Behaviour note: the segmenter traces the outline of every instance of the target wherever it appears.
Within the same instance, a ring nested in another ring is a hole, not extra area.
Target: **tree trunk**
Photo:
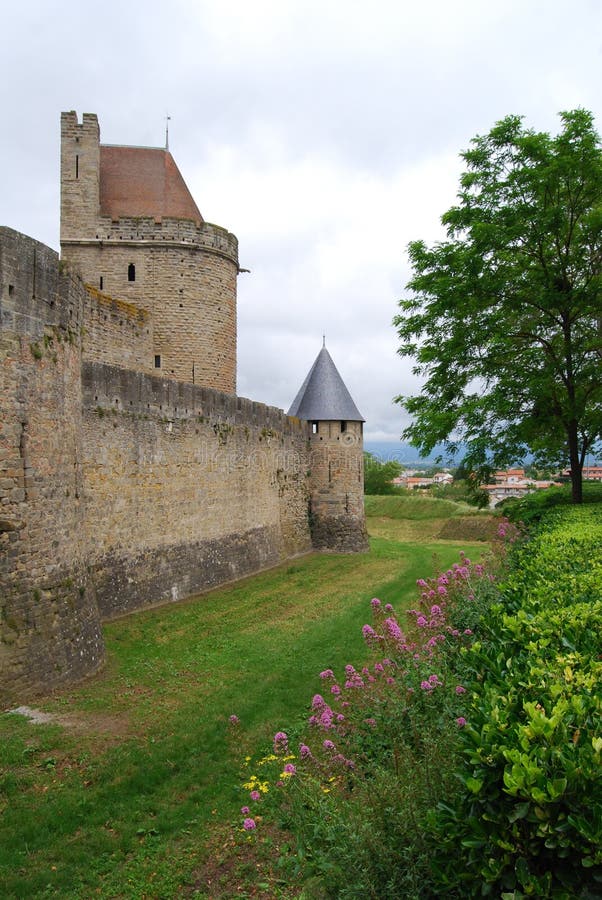
[[[582,463],[579,451],[578,433],[577,422],[573,420],[569,423],[568,432],[568,439],[569,459],[571,476],[572,496],[572,503],[579,504],[583,502],[582,479]]]

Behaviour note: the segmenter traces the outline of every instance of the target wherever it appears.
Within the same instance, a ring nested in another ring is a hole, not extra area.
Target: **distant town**
[[[503,500],[512,497],[519,498],[531,492],[563,484],[570,479],[570,470],[564,470],[554,478],[539,478],[531,466],[526,468],[512,468],[494,472],[490,483],[480,485],[480,489],[489,494],[489,507],[494,507]],[[442,487],[454,484],[454,476],[449,468],[436,469],[415,467],[406,469],[391,481],[394,486],[410,490],[427,489],[438,486]],[[602,464],[583,467],[583,481],[602,482]]]

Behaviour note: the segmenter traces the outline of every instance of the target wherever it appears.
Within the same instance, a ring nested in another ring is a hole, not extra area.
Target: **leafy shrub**
[[[489,570],[462,555],[459,563],[435,577],[419,581],[419,599],[403,631],[392,606],[372,599],[373,624],[364,626],[363,633],[373,661],[359,670],[349,664],[338,678],[332,670],[321,672],[322,692],[313,696],[309,720],[297,751],[291,737],[279,732],[274,739],[274,759],[264,756],[255,764],[260,775],[246,779],[242,788],[251,790],[240,813],[261,827],[263,815],[279,816],[281,824],[295,833],[296,854],[292,863],[296,876],[301,870],[308,883],[305,896],[342,898],[438,896],[437,886],[432,883],[429,814],[443,798],[450,802],[460,788],[454,774],[454,748],[464,724],[465,690],[454,673],[462,658],[462,649],[472,640],[472,628],[495,595]],[[286,774],[283,765],[286,759],[295,770]]]
[[[510,498],[504,501],[500,506],[505,516],[514,522],[521,522],[528,527],[538,524],[547,514],[550,509],[559,506],[572,505],[571,488],[569,484],[559,487],[553,487],[533,492],[520,499]],[[583,482],[583,502],[587,504],[592,503],[602,503],[602,484]]]
[[[538,535],[518,552],[515,567],[502,588],[501,602],[492,608],[483,627],[483,638],[466,651],[465,663],[472,675],[468,724],[459,737],[463,766],[457,771],[464,789],[452,804],[442,804],[435,819],[438,838],[435,866],[443,890],[460,892],[462,896],[594,898],[602,892],[602,862],[601,695],[602,672],[600,623],[602,619],[602,509],[571,508],[553,510]]]
[[[267,811],[295,834],[295,851],[282,863],[304,877],[306,898],[462,898],[488,896],[512,900],[528,897],[593,900],[602,895],[602,744],[601,723],[602,507],[561,507],[549,511],[528,543],[510,522],[501,521],[496,554],[485,564],[473,565],[465,556],[448,571],[418,582],[419,599],[403,631],[391,605],[372,600],[373,624],[364,626],[363,634],[374,658],[359,671],[349,664],[340,679],[329,669],[321,673],[322,693],[314,695],[308,724],[297,750],[282,732],[275,736],[272,780],[249,779],[245,784],[262,815]],[[256,813],[245,805],[240,813]]]
[[[375,456],[368,452],[364,452],[364,493],[370,495],[384,495],[397,493],[399,488],[393,484],[393,479],[399,476],[402,470],[401,464],[396,460],[391,460],[382,462]]]

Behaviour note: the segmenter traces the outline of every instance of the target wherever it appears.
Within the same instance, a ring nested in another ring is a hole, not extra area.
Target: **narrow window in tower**
[[[131,262],[128,267],[128,281],[133,283],[136,279],[136,274],[135,265]]]
[[[341,433],[343,433],[347,431],[347,422],[345,421],[341,421],[340,425],[341,429]]]
[[[316,421],[312,422],[312,432],[313,434],[317,434],[318,432],[318,422],[314,422]]]
[[[79,175],[79,155],[75,155],[75,178],[78,179]]]
[[[103,276],[100,276],[99,283],[100,290],[103,290]]]
[[[155,368],[160,368],[161,366],[161,356],[159,355],[155,355],[154,360],[154,364]]]

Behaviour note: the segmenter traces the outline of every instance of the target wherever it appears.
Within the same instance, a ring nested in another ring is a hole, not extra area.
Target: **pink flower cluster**
[[[288,737],[286,733],[280,731],[275,734],[273,742],[274,750],[275,753],[286,753],[288,749]]]
[[[324,777],[326,793],[331,790],[331,781],[346,785],[345,773],[356,766],[344,753],[359,730],[363,740],[374,740],[366,734],[387,726],[387,709],[398,709],[400,704],[429,704],[434,693],[444,699],[451,718],[458,728],[464,728],[468,722],[460,713],[466,688],[453,682],[447,684],[444,675],[436,673],[440,645],[461,646],[472,633],[470,629],[456,629],[450,623],[450,614],[459,596],[472,602],[476,585],[481,578],[492,578],[482,564],[475,564],[462,552],[460,561],[435,577],[418,580],[419,598],[416,608],[408,611],[408,632],[401,627],[392,605],[373,598],[370,602],[374,623],[363,625],[362,632],[365,643],[377,657],[374,662],[358,671],[352,664],[347,665],[340,681],[330,667],[319,673],[320,679],[329,686],[329,702],[320,692],[313,696],[308,722],[323,737],[316,747],[303,743],[299,747],[299,761]],[[273,740],[275,753],[288,751],[288,737],[279,731]],[[298,769],[289,763],[282,773],[293,774]],[[386,706],[392,700],[394,707]]]

